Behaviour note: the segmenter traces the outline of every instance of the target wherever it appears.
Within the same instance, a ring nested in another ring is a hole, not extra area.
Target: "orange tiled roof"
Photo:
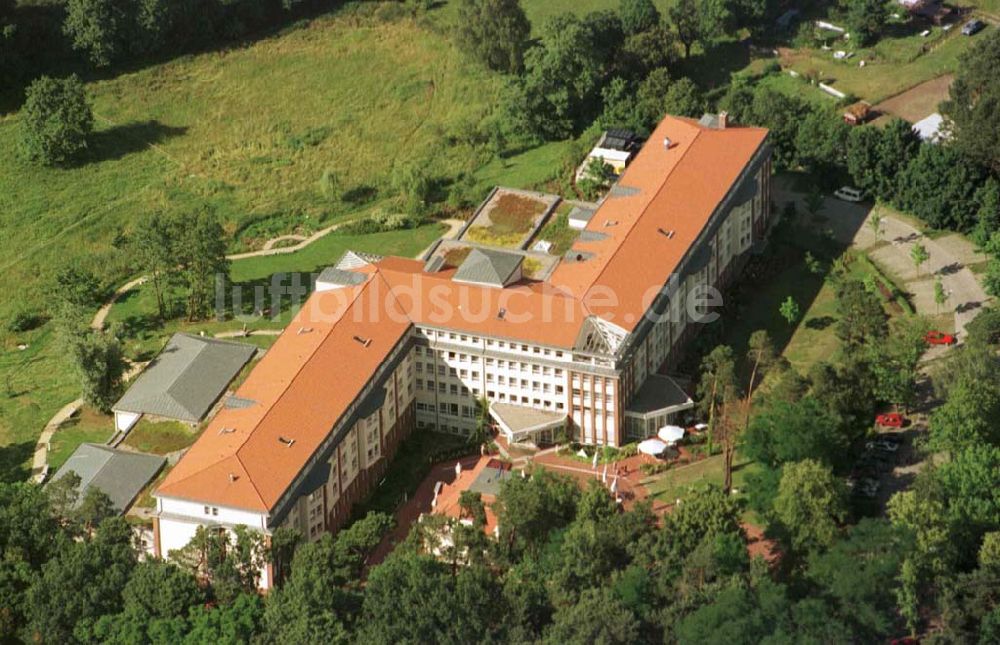
[[[573,348],[580,326],[588,314],[580,301],[546,283],[525,281],[503,289],[453,281],[454,269],[431,273],[425,273],[421,262],[399,258],[386,258],[378,263],[378,271],[390,286],[394,297],[417,324],[454,329],[458,331],[566,348]],[[502,308],[504,317],[498,316]]]
[[[547,283],[526,281],[503,289],[451,281],[454,270],[426,273],[421,262],[392,257],[355,269],[369,277],[363,284],[315,293],[237,391],[237,397],[254,402],[246,407],[223,409],[161,484],[156,494],[263,512],[271,511],[343,414],[414,322],[477,334],[567,348],[573,347],[582,323],[591,314],[600,315],[627,329],[633,329],[648,306],[647,287],[662,285],[679,264],[741,172],[766,139],[767,130],[751,128],[710,129],[688,119],[666,117],[619,181],[630,195],[609,197],[590,220],[587,230],[609,236],[601,241],[578,241],[572,249],[594,255],[584,262],[562,262]],[[658,232],[660,228],[675,231],[671,240]],[[355,340],[355,335],[372,341],[367,347]],[[665,137],[673,142],[668,150],[662,143]],[[290,447],[280,439],[295,439]]]
[[[591,242],[577,240],[571,249],[595,256],[582,262],[562,262],[549,278],[553,284],[582,299],[590,312],[608,319],[626,330],[634,329],[651,303],[656,289],[665,283],[707,224],[711,216],[766,138],[767,130],[759,128],[707,128],[692,120],[668,116],[658,126],[646,144],[618,181],[619,192],[632,193],[607,197],[586,226],[586,230],[607,235],[607,239]],[[660,232],[661,228],[675,233],[670,240]],[[670,148],[665,147],[664,139],[670,139]]]
[[[376,273],[361,285],[313,294],[299,313],[237,391],[237,396],[254,402],[246,408],[223,408],[159,487],[157,494],[258,511],[271,510],[336,423],[410,326],[409,319],[392,298],[381,297],[388,289]],[[353,337],[371,339],[367,348]],[[279,438],[295,440],[289,447]]]

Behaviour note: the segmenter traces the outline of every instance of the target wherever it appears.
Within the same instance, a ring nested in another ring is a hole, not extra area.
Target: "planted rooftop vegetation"
[[[485,204],[466,232],[463,239],[493,246],[512,248],[521,248],[526,242],[528,237],[543,215],[548,209],[551,201],[532,196],[499,189],[492,199]]]

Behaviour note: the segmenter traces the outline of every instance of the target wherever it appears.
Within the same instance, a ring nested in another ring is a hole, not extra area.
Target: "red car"
[[[924,339],[928,344],[937,345],[951,345],[955,343],[956,339],[954,335],[934,330],[936,331],[930,331],[926,333]]]
[[[877,415],[876,420],[876,424],[883,427],[889,427],[902,428],[905,422],[905,420],[901,414],[897,413],[886,413]]]

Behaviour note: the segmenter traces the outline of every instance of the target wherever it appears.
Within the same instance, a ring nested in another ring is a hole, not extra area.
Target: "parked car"
[[[887,440],[883,438],[879,438],[872,441],[868,441],[866,444],[866,450],[877,450],[889,453],[893,453],[897,451],[899,446],[897,442]]]
[[[968,36],[974,35],[985,28],[986,24],[981,20],[977,19],[973,19],[965,24],[962,29],[962,34]]]
[[[863,193],[859,189],[851,187],[845,186],[838,189],[834,192],[834,196],[842,200],[855,203],[862,201],[863,197]]]
[[[934,345],[951,345],[956,343],[957,339],[953,334],[948,334],[937,330],[927,331],[924,337],[925,341],[929,344]]]
[[[901,428],[905,425],[905,419],[900,413],[884,413],[876,416],[875,422],[877,426]]]
[[[868,479],[862,479],[856,489],[861,495],[869,498],[873,498],[877,495],[880,485],[878,481],[870,478]]]

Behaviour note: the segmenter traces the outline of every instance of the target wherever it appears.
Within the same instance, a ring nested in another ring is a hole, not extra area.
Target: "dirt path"
[[[443,233],[439,239],[440,240],[445,240],[454,239],[454,238],[465,223],[464,221],[456,219],[450,219],[444,220],[441,223],[448,225],[448,230]],[[418,253],[415,257],[421,260],[438,242],[437,240]]]
[[[48,467],[47,460],[51,439],[58,428],[80,410],[85,403],[81,397],[64,406],[50,419],[44,428],[36,444],[32,460],[31,481],[42,483],[48,475]],[[148,363],[134,363],[122,379],[127,382],[139,374]]]
[[[302,242],[306,240],[306,236],[295,234],[289,234],[287,235],[283,235],[267,240],[263,245],[261,250],[270,250],[278,244],[282,242],[289,241]]]

